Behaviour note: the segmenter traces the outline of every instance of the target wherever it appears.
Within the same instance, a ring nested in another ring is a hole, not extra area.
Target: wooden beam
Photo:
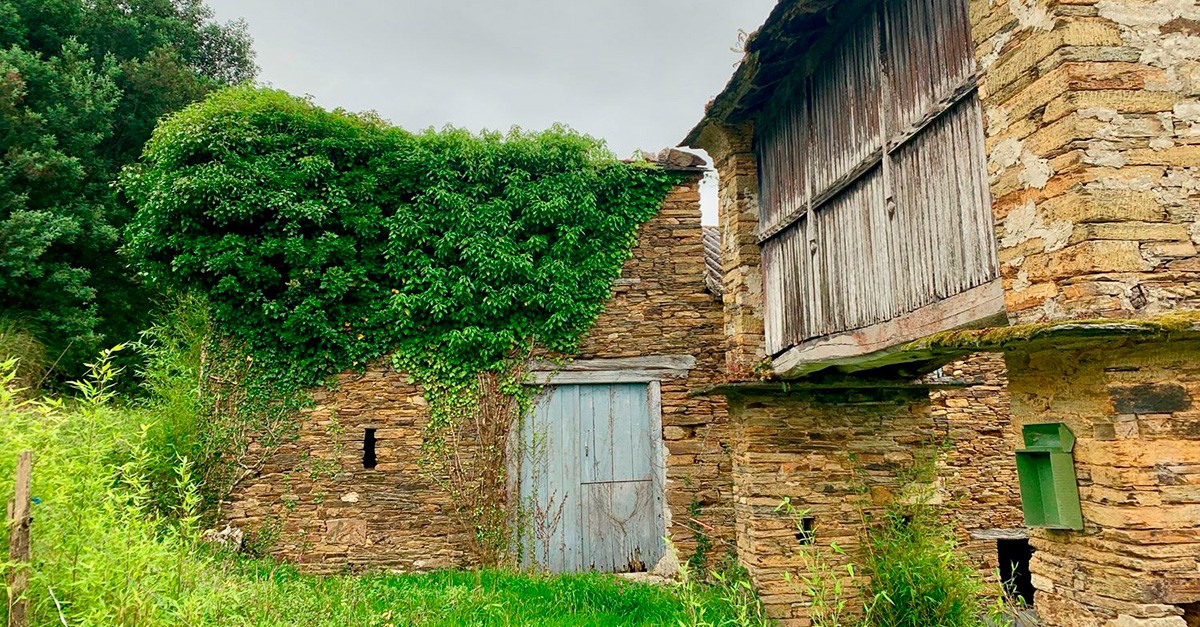
[[[989,541],[1010,540],[1023,540],[1028,538],[1028,530],[1023,527],[1018,529],[984,529],[969,531],[969,535],[972,539]]]
[[[31,486],[32,454],[29,450],[19,453],[15,482],[14,498],[8,503],[9,561],[13,564],[8,576],[8,627],[28,627],[28,600],[26,596],[29,580],[28,568],[31,560],[30,533],[31,521]]]
[[[978,88],[978,77],[971,75],[949,95],[936,102],[915,122],[911,126],[896,133],[887,140],[887,153],[894,153],[920,134],[935,121],[976,92]]]
[[[1006,325],[1002,280],[998,279],[896,318],[864,328],[810,340],[788,350],[774,359],[772,365],[777,376],[783,379],[796,378],[835,366],[848,371],[863,370],[906,361],[920,360],[928,355],[906,354],[902,349],[905,344],[932,334],[953,329]]]
[[[814,380],[786,381],[758,381],[726,383],[689,393],[690,397],[719,396],[784,396],[794,394],[808,394],[836,391],[872,390],[952,390],[970,387],[974,383],[964,380],[942,380],[934,382],[927,382],[916,380],[894,380],[874,378],[850,378],[835,380],[818,379]]]
[[[695,366],[696,358],[691,355],[654,355],[640,357],[576,360],[560,365],[536,359],[530,366],[530,382],[537,385],[564,384],[639,383],[686,377]]]

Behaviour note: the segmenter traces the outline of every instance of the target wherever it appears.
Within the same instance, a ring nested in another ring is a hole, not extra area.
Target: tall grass
[[[986,585],[959,546],[952,527],[939,519],[940,509],[928,502],[931,495],[922,484],[913,482],[912,501],[893,501],[877,512],[860,511],[863,524],[860,546],[845,551],[836,542],[823,547],[814,543],[804,554],[806,571],[797,574],[797,591],[807,599],[809,616],[814,627],[979,627],[1011,624],[1002,587]],[[792,519],[799,533],[813,535],[801,523],[808,512],[798,509],[786,498],[777,508]],[[868,583],[856,583],[856,573],[867,577]]]
[[[32,561],[30,572],[31,617],[35,625],[60,624],[60,612],[73,625],[191,625],[223,601],[211,581],[214,577],[205,559],[195,553],[194,516],[168,521],[150,511],[150,490],[144,479],[149,454],[142,414],[113,407],[110,392],[115,371],[111,369],[111,355],[105,355],[92,366],[90,377],[82,383],[82,399],[67,401],[56,399],[21,400],[14,389],[16,361],[0,362],[0,454],[0,494],[11,494],[17,450],[34,451]],[[194,505],[187,461],[180,460],[176,473],[180,502]]]
[[[890,507],[880,521],[867,532],[865,566],[872,579],[868,593],[872,599],[867,618],[867,627],[983,627],[989,608],[988,591],[977,573],[960,550],[951,530],[937,519],[937,512],[932,506],[922,505],[913,507]]]
[[[191,466],[192,489],[202,497],[201,512],[210,512],[218,497],[206,480],[221,461],[221,443],[212,436],[218,427],[212,400],[206,397],[203,384],[206,353],[213,332],[206,303],[193,297],[183,297],[164,310],[154,324],[141,333],[139,340],[131,348],[140,354],[140,393],[133,405],[146,421],[144,477],[150,488],[151,505],[160,513],[170,515],[180,511],[183,493],[175,489],[178,460],[187,458]]]

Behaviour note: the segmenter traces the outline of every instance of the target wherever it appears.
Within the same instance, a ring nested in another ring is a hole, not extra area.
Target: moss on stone
[[[902,351],[961,350],[995,351],[1040,339],[1093,337],[1100,338],[1115,338],[1132,336],[1168,336],[1189,333],[1200,334],[1200,311],[1181,311],[1144,319],[1087,319],[1049,322],[979,329],[945,331],[931,335],[905,345]]]

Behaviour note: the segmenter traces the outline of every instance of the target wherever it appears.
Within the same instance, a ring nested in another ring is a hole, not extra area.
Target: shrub
[[[959,549],[950,529],[937,520],[937,511],[931,506],[920,505],[911,507],[895,506],[888,509],[881,520],[867,531],[865,566],[871,577],[869,592],[871,603],[867,613],[869,627],[982,627],[987,608],[985,588],[977,573]]]
[[[327,377],[395,352],[403,367],[424,383],[466,383],[482,371],[497,370],[513,351],[533,344],[568,353],[602,308],[633,244],[638,226],[656,212],[676,176],[660,170],[617,162],[596,140],[559,128],[540,133],[473,134],[457,129],[412,134],[368,116],[326,111],[281,91],[240,87],[221,91],[163,121],[148,144],[142,162],[124,173],[123,189],[139,209],[128,231],[128,250],[150,284],[206,297],[217,329],[246,345],[271,392],[319,384]]]

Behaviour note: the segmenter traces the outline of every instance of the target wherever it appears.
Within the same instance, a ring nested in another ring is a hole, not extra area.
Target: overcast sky
[[[312,95],[320,106],[376,111],[395,124],[412,129],[450,124],[475,130],[520,127],[537,131],[558,122],[605,140],[619,156],[676,145],[702,116],[704,104],[724,86],[741,55],[735,51],[739,30],[752,31],[763,22],[776,0],[207,0],[220,21],[245,18],[253,38],[262,81],[299,95]],[[706,207],[706,222],[713,222],[712,208]]]

